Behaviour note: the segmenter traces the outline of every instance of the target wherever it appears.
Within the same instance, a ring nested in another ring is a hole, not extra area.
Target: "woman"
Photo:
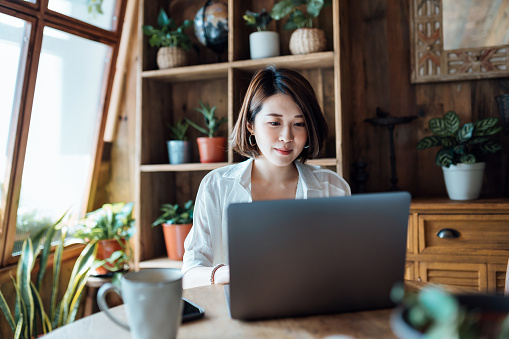
[[[324,148],[328,130],[326,121],[316,99],[315,93],[307,80],[297,72],[270,66],[257,72],[252,78],[230,140],[230,146],[238,153],[249,158],[243,162],[214,170],[207,174],[202,181],[196,197],[193,226],[185,242],[185,252],[183,260],[184,288],[212,284],[229,284],[229,273],[227,249],[226,212],[229,204],[237,202],[249,202],[257,200],[284,199],[302,199],[321,197],[350,195],[350,189],[346,181],[332,171],[305,164],[307,158],[316,158]]]

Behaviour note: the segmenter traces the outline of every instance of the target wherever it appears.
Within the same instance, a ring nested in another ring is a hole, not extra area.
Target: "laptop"
[[[228,233],[230,284],[225,286],[225,294],[231,317],[235,319],[249,320],[304,316],[385,308],[395,306],[390,299],[390,292],[394,284],[404,280],[408,220],[411,197],[408,192],[392,192],[390,193],[360,194],[344,197],[317,198],[304,200],[278,200],[231,204],[228,208]]]

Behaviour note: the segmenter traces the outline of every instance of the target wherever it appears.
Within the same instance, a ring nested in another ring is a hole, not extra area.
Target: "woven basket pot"
[[[326,46],[326,40],[324,31],[320,29],[314,28],[301,28],[294,31],[290,37],[289,48],[292,54],[304,54],[324,51]]]
[[[184,66],[188,64],[188,59],[186,51],[179,47],[160,47],[157,53],[157,64],[159,69],[163,69],[175,67]]]

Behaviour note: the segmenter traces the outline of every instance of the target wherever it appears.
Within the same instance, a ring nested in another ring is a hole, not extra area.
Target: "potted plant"
[[[76,231],[74,232],[73,237],[84,240],[87,243],[96,242],[98,247],[97,252],[97,260],[106,260],[103,265],[95,269],[94,275],[105,275],[111,272],[120,272],[125,270],[132,256],[132,252],[127,241],[134,234],[134,219],[132,218],[133,202],[126,203],[120,202],[112,204],[105,204],[100,208],[86,214],[85,218],[81,219]]]
[[[15,314],[11,313],[11,309],[4,298],[4,294],[0,290],[0,309],[4,315],[13,333],[13,338],[33,338],[40,334],[46,334],[59,327],[70,323],[74,321],[79,307],[81,298],[88,278],[94,268],[103,263],[95,259],[97,250],[95,242],[90,242],[83,250],[75,262],[69,281],[63,295],[58,293],[62,262],[62,257],[67,228],[62,222],[65,214],[58,221],[39,230],[24,240],[18,261],[16,277],[12,279],[16,292]],[[53,267],[53,282],[50,298],[44,298],[50,300],[49,305],[43,302],[41,294],[41,285],[45,275],[55,236],[59,239],[54,252]],[[33,271],[38,256],[39,258],[39,270],[34,281],[32,281]],[[56,300],[60,297],[60,301]]]
[[[422,138],[417,145],[417,149],[421,150],[433,147],[441,147],[436,156],[435,165],[442,167],[448,195],[451,200],[466,200],[477,199],[480,195],[485,165],[484,159],[486,154],[500,151],[502,147],[500,143],[489,138],[491,136],[501,131],[502,127],[498,125],[498,119],[493,117],[485,118],[472,123],[466,123],[460,127],[460,119],[454,111],[448,111],[443,118],[434,118],[429,121],[429,127],[434,135]]]
[[[271,12],[271,16],[276,20],[280,20],[288,15],[287,21],[282,29],[289,30],[295,29],[290,38],[289,47],[292,54],[304,54],[323,51],[326,46],[326,41],[325,34],[323,30],[312,27],[312,19],[318,16],[323,8],[331,4],[331,0],[282,0],[275,4]]]
[[[192,21],[188,20],[184,21],[181,26],[177,28],[174,20],[168,17],[165,11],[161,7],[157,21],[159,27],[155,28],[150,25],[143,25],[142,28],[144,35],[150,36],[149,42],[150,46],[159,48],[157,54],[157,64],[160,69],[183,66],[188,65],[188,58],[187,53],[193,45],[189,37],[184,31],[186,29],[193,25]]]
[[[181,119],[173,125],[167,125],[170,129],[170,133],[172,140],[168,140],[167,143],[170,164],[175,164],[190,163],[190,148],[189,143],[187,140],[186,134],[189,126],[188,122]]]
[[[163,231],[168,257],[173,260],[182,260],[184,252],[184,241],[192,227],[193,220],[194,204],[191,199],[182,206],[175,204],[163,204],[161,207],[162,215],[151,225],[154,227],[160,225],[163,227]]]
[[[215,115],[216,106],[210,107],[210,104],[205,104],[201,101],[199,101],[200,107],[194,108],[204,116],[205,122],[207,129],[199,126],[192,121],[186,118],[186,120],[189,124],[200,132],[208,136],[209,137],[201,137],[197,138],[201,163],[224,162],[226,155],[225,151],[226,147],[226,137],[216,137],[214,136],[222,123],[227,122],[227,118],[224,117],[220,119]]]
[[[257,31],[250,34],[249,38],[250,44],[250,55],[251,59],[256,59],[276,56],[280,56],[279,39],[279,33],[271,31],[268,31],[268,26],[272,20],[272,18],[269,13],[262,9],[259,13],[250,11],[246,11],[246,13],[243,17],[248,27],[252,27],[257,29]]]
[[[500,339],[509,337],[509,306],[505,297],[485,294],[470,294],[454,295],[436,285],[428,285],[417,291],[405,291],[402,285],[396,285],[391,292],[391,299],[400,306],[393,310],[390,321],[391,327],[395,335],[400,339],[449,338],[467,339],[472,338],[485,338]]]

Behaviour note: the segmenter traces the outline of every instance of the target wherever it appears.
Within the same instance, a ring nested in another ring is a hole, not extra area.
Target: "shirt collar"
[[[239,182],[243,187],[247,189],[250,187],[251,179],[252,164],[254,159],[251,158],[240,163],[235,166],[231,166],[223,175],[223,177],[239,180]],[[313,172],[313,167],[304,164],[299,161],[295,161],[296,167],[299,173],[299,181],[304,191],[305,192],[309,190],[321,190],[322,186],[316,177]]]
[[[223,175],[223,177],[234,179],[238,180],[241,186],[248,190],[250,186],[251,180],[251,174],[252,168],[253,158],[250,158],[242,162],[241,162],[234,166],[231,166]]]
[[[311,190],[322,190],[322,186],[319,181],[316,177],[313,172],[313,167],[302,163],[299,161],[295,161],[296,166],[299,173],[299,181],[301,182],[304,192]]]

